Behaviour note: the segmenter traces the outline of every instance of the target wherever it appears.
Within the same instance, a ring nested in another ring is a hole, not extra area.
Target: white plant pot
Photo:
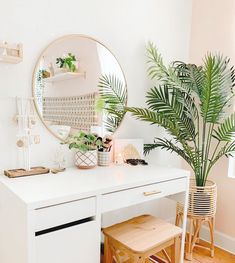
[[[55,70],[55,75],[61,74],[69,72],[69,69],[67,68],[57,68],[56,72]]]
[[[75,164],[78,168],[83,169],[90,169],[95,167],[96,165],[97,167],[97,150],[92,150],[85,152],[86,153],[80,151],[76,151],[75,156]]]
[[[205,186],[204,187],[200,187],[196,186],[196,181],[194,180],[190,180],[189,199],[188,215],[201,217],[208,216],[210,217],[215,216],[216,210],[217,192],[217,188],[216,184],[212,181],[208,180]]]
[[[98,165],[101,166],[106,166],[110,165],[110,158],[111,160],[110,156],[110,152],[102,152],[98,151]]]

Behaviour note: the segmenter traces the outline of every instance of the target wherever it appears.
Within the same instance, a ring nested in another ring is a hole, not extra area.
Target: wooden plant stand
[[[209,250],[210,252],[210,256],[214,258],[214,236],[215,220],[215,216],[199,216],[187,215],[188,220],[189,224],[189,230],[186,242],[185,259],[190,260],[194,259],[193,258],[193,251],[194,247],[198,247]],[[200,236],[200,232],[201,228],[204,223],[208,223],[209,228],[210,232],[210,242],[209,246],[203,246],[199,244]],[[176,220],[175,224],[179,227],[182,222],[183,218],[183,210],[182,206],[179,202],[177,205],[176,214]]]

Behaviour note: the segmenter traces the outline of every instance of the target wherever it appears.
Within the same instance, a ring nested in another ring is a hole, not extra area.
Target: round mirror
[[[127,101],[127,91],[125,77],[120,65],[115,57],[108,48],[98,41],[90,37],[81,35],[69,35],[58,39],[51,43],[42,53],[35,67],[33,79],[33,95],[37,111],[43,123],[51,133],[61,140],[65,140],[70,135],[80,131],[95,133],[101,136],[114,133],[120,124],[125,114],[125,108]]]

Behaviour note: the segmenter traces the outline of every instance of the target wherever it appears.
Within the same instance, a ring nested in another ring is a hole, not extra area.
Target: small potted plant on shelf
[[[110,154],[112,147],[112,142],[113,140],[111,136],[109,135],[108,135],[103,138],[103,140],[100,136],[98,139],[100,142],[98,146],[98,165],[101,166],[108,166],[110,164],[111,158],[111,154]]]
[[[45,79],[50,77],[50,72],[46,71],[48,70],[43,69],[39,69],[38,73],[37,74],[37,79],[38,81],[42,81],[42,79]]]
[[[74,149],[75,151],[75,164],[78,168],[83,169],[87,169],[94,168],[97,164],[97,150],[99,146],[101,143],[97,136],[93,134],[82,132],[78,132],[80,133],[70,136],[70,138],[65,142],[69,145],[69,149]]]
[[[172,139],[164,138],[155,138],[154,143],[145,145],[145,154],[149,153],[153,149],[160,148],[176,153],[184,159],[192,169],[194,174],[195,179],[191,181],[189,201],[189,209],[188,214],[195,216],[214,216],[216,209],[216,185],[213,181],[207,180],[212,168],[222,156],[229,156],[235,153],[235,113],[229,114],[230,107],[234,96],[235,76],[235,72],[233,67],[229,66],[229,59],[225,58],[219,54],[214,55],[210,53],[206,55],[202,66],[176,61],[167,66],[164,65],[163,60],[161,56],[154,45],[150,43],[147,48],[148,62],[149,65],[148,72],[151,78],[156,81],[156,86],[147,93],[147,108],[142,108],[132,107],[126,109],[130,112],[138,119],[163,127],[171,135]]]
[[[77,65],[78,63],[76,57],[72,53],[68,53],[68,55],[62,57],[58,57],[56,60],[56,65],[63,71],[76,72],[78,69],[78,65]]]

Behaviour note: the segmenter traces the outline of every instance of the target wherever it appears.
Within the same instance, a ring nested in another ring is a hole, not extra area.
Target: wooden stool
[[[110,263],[114,262],[121,263],[125,262],[128,263],[163,262],[179,263],[180,259],[180,238],[182,233],[182,229],[153,216],[149,215],[143,215],[104,229],[103,232],[105,236],[104,251],[104,263]],[[160,258],[155,254],[162,251],[167,261]],[[164,248],[170,247],[171,245],[171,259],[166,252]],[[155,261],[154,259],[158,260],[160,261]]]
[[[190,260],[194,259],[193,258],[193,250],[196,246],[204,249],[208,249],[210,252],[211,257],[214,257],[214,237],[215,217],[213,216],[199,216],[187,215],[187,216],[189,223],[189,232],[186,241],[185,259]],[[199,244],[201,227],[203,223],[208,223],[209,227],[210,233],[211,242],[209,247],[203,246]],[[183,218],[183,206],[179,203],[177,203],[176,214],[176,220],[175,222],[176,226],[180,226],[182,222]]]

